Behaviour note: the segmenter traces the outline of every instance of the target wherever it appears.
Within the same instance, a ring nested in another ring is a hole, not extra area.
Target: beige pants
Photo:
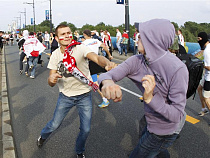
[[[202,93],[204,98],[210,98],[210,91],[205,91],[204,88]],[[200,84],[203,88],[205,80],[204,78],[204,74],[202,78],[200,81]]]

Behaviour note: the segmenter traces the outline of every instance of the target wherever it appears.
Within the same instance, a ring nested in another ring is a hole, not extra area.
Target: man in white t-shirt
[[[44,36],[45,45],[47,49],[50,49],[50,42],[49,44],[50,36],[49,34],[46,30]]]
[[[80,119],[80,131],[76,143],[76,148],[77,158],[84,158],[85,145],[88,135],[90,131],[92,112],[92,102],[91,87],[87,84],[84,83],[80,80],[71,75],[71,73],[66,75],[61,76],[57,71],[57,65],[62,61],[68,59],[64,56],[66,47],[70,44],[76,43],[70,38],[71,32],[70,28],[67,25],[61,24],[56,27],[55,34],[55,38],[61,46],[53,52],[50,58],[49,62],[48,67],[50,71],[48,79],[48,84],[53,87],[57,84],[59,89],[59,95],[54,113],[52,120],[48,122],[46,126],[42,129],[41,134],[37,141],[38,147],[42,147],[44,142],[50,135],[54,131],[59,127],[65,117],[72,107],[76,106],[77,108]],[[76,68],[80,70],[86,77],[89,81],[92,81],[88,65],[88,59],[93,61],[99,65],[107,69],[108,70],[116,66],[115,64],[111,62],[103,56],[99,56],[93,52],[90,48],[82,44],[81,45],[77,45],[72,48],[70,57],[75,59],[76,64]]]
[[[137,43],[139,35],[139,30],[136,29],[135,33],[134,46],[134,51],[133,55],[139,54],[138,51],[138,43]]]
[[[183,37],[181,29],[178,30],[178,34],[179,44],[181,44],[184,48],[184,37]]]
[[[116,30],[117,34],[116,35],[116,45],[118,49],[118,53],[121,54],[121,48],[120,44],[121,42],[122,36],[118,28]]]
[[[105,50],[108,55],[110,60],[113,58],[110,53],[106,46],[100,41],[97,39],[95,39],[91,38],[91,31],[89,30],[84,30],[83,33],[83,35],[85,39],[85,41],[81,42],[88,47],[95,53],[98,55],[99,49],[99,47],[101,47]],[[103,102],[99,105],[98,106],[98,107],[103,108],[107,107],[109,105],[109,101],[105,98],[99,89],[97,90],[100,95],[102,98]],[[97,81],[97,74],[92,74],[91,76],[94,83],[98,84]],[[90,61],[89,65],[93,63],[90,63],[93,61]],[[97,69],[97,66],[93,67],[96,69]]]
[[[200,113],[197,115],[202,116],[203,116],[208,113],[209,113],[210,107],[210,46],[206,32],[200,32],[198,35],[198,42],[202,50],[203,48],[204,50],[203,54],[204,58],[204,67],[205,71],[204,75],[201,80],[197,90],[198,90],[198,95],[199,93],[200,100],[202,104],[202,109]]]

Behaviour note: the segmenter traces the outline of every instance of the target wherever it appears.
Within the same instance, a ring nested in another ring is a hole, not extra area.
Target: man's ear
[[[59,40],[57,36],[55,36],[55,39],[58,43],[59,41]]]

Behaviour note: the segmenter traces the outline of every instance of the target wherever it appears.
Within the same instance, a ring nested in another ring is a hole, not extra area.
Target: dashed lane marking
[[[143,96],[140,95],[125,88],[120,86],[121,89],[127,92],[136,96],[141,100],[143,100]],[[186,117],[186,121],[192,123],[193,124],[195,124],[201,121],[199,120],[194,118],[188,115]]]

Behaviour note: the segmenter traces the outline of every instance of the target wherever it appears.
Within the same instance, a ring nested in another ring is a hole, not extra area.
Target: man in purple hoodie
[[[155,19],[139,24],[139,28],[138,51],[142,54],[131,57],[115,68],[108,72],[100,75],[98,80],[103,94],[107,99],[112,99],[117,102],[122,100],[122,92],[119,86],[114,83],[126,77],[130,78],[137,86],[141,91],[143,95],[145,116],[147,124],[137,145],[131,154],[129,158],[147,158],[160,157],[158,156],[169,158],[170,156],[167,148],[171,146],[176,139],[184,124],[186,115],[184,110],[186,105],[186,96],[188,85],[188,70],[184,63],[167,50],[173,43],[175,35],[175,30],[173,25],[168,20],[162,19]]]

